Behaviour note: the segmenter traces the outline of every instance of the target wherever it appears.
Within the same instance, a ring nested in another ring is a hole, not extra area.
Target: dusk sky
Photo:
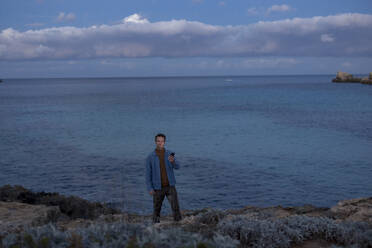
[[[335,74],[339,70],[357,74],[365,74],[372,71],[372,0],[315,0],[309,1],[289,0],[285,1],[273,0],[144,0],[131,1],[121,0],[98,1],[46,0],[1,0],[0,15],[0,78],[59,77],[115,77],[140,76],[247,75],[320,74]]]

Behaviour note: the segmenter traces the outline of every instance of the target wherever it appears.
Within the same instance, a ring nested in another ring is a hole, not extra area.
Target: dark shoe
[[[174,216],[174,221],[177,222],[181,221],[182,219],[182,217],[180,216],[176,216],[175,218]]]
[[[158,223],[160,223],[160,217],[153,217],[153,224]]]

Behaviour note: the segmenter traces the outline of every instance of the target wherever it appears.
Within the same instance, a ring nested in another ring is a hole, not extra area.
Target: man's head
[[[166,136],[164,134],[160,133],[156,135],[155,138],[156,148],[159,149],[163,149],[165,144],[166,138]]]

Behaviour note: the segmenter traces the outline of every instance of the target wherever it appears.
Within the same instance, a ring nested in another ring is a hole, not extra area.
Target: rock
[[[84,199],[78,197],[72,196],[67,197],[60,195],[57,193],[51,193],[39,192],[35,193],[31,191],[20,186],[14,186],[6,185],[0,188],[0,201],[28,203],[29,204],[39,205],[54,206],[58,206],[61,212],[66,215],[73,219],[79,218],[90,219],[94,219],[98,217],[103,214],[115,214],[120,213],[120,211],[109,207],[103,204],[94,202],[90,202]]]
[[[56,222],[59,218],[61,216],[61,212],[57,206],[33,205],[15,202],[4,202],[0,201],[0,232],[7,231],[9,232],[22,230],[23,227],[28,226],[37,226],[49,223],[50,222]]]
[[[337,217],[345,220],[354,221],[363,221],[371,223],[372,221],[372,197],[368,198],[361,198],[341,201],[335,206],[331,208],[331,212],[333,212]]]
[[[361,83],[364,84],[372,84],[371,74],[370,73],[369,78],[365,77],[361,79]]]
[[[354,78],[352,74],[346,73],[347,72],[338,71],[336,76],[337,77],[332,80],[334,82],[360,82],[361,80],[361,78]]]
[[[343,81],[349,80],[353,78],[352,74],[347,73],[345,72],[339,71],[338,73],[337,71],[336,79]]]
[[[338,72],[337,73],[336,78],[333,79],[332,82],[338,82],[336,83],[343,82],[348,82],[355,83],[359,82],[363,84],[368,84],[372,85],[372,71],[370,74],[369,72],[369,77],[359,78],[354,78],[353,75],[345,72],[340,71]]]

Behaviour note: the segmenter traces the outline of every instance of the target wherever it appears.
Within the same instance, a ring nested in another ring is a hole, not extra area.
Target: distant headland
[[[339,83],[357,83],[368,84],[372,85],[372,71],[370,74],[369,72],[369,77],[360,78],[356,77],[353,77],[353,75],[345,72],[340,71],[338,72],[337,73],[336,78],[333,79],[332,82]]]

